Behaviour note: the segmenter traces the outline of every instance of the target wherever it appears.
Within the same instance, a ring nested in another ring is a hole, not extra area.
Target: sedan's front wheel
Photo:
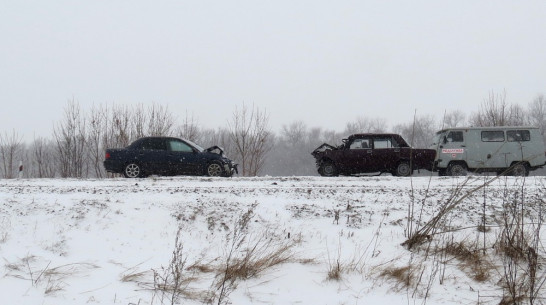
[[[209,164],[206,169],[206,174],[209,176],[213,177],[217,177],[222,176],[223,172],[223,169],[221,164],[215,162]]]
[[[130,163],[125,166],[124,171],[123,173],[126,178],[137,178],[141,176],[142,175],[142,171],[139,165],[135,163]]]
[[[325,162],[320,166],[319,171],[319,173],[323,176],[330,177],[337,176],[338,174],[336,166],[331,162]]]

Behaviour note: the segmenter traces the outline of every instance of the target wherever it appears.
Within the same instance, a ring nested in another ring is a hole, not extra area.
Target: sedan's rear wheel
[[[206,169],[207,176],[218,177],[223,175],[223,169],[221,164],[215,162],[209,164]]]
[[[142,171],[139,165],[135,163],[130,163],[125,166],[124,171],[123,173],[126,178],[137,178],[141,176],[142,175]]]
[[[400,162],[397,166],[394,173],[396,176],[405,177],[410,176],[412,173],[412,171],[409,163],[407,162]]]

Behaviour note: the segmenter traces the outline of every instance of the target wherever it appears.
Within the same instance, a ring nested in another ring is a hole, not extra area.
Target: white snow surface
[[[228,304],[498,304],[504,294],[499,282],[503,271],[501,258],[492,268],[490,279],[477,282],[466,267],[453,256],[438,257],[426,251],[427,245],[450,239],[478,245],[484,237],[489,244],[499,236],[496,226],[504,203],[524,196],[530,202],[543,200],[546,181],[544,177],[502,177],[463,200],[446,218],[443,229],[454,228],[453,232],[432,235],[431,241],[411,251],[400,245],[407,240],[409,207],[413,206],[415,218],[420,218],[422,224],[428,221],[459,187],[465,193],[493,177],[423,177],[405,178],[379,176],[375,177],[257,177],[253,178],[155,177],[134,180],[121,178],[97,180],[59,179],[0,180],[0,304],[207,304],[207,297],[218,303],[220,270],[225,265],[240,218],[248,211],[252,211],[248,226],[239,230],[245,237],[232,256],[241,257],[257,244],[265,252],[282,247],[288,247],[287,259],[254,275],[236,280],[220,302]],[[172,294],[156,289],[161,281],[157,276],[169,277],[168,269],[175,249],[177,233],[184,263],[181,273],[184,278],[183,291],[172,298]],[[385,276],[385,271],[410,266],[420,284],[407,286],[391,277]],[[482,223],[485,202],[486,224],[493,228],[484,235],[475,228]],[[329,279],[329,271],[339,263],[342,272],[339,279]],[[495,252],[488,248],[488,256],[493,257]],[[413,229],[420,226],[416,220]]]

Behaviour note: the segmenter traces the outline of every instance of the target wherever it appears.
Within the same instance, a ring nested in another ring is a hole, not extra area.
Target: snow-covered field
[[[492,177],[425,177],[403,178],[380,176],[376,177],[268,177],[246,178],[165,177],[141,179],[74,180],[70,179],[0,180],[0,304],[193,304],[219,303],[244,304],[498,304],[503,296],[502,281],[505,262],[495,249],[501,230],[503,204],[525,202],[525,228],[536,226],[543,210],[546,181],[544,177],[500,178],[464,199],[429,232],[424,243],[409,250],[402,245],[409,231],[414,232],[433,217],[442,205],[460,198]],[[487,248],[479,262],[486,272],[479,278],[475,266],[453,253],[436,249],[463,242],[469,249]],[[244,257],[248,268],[237,277],[226,277],[226,267],[239,264]],[[545,252],[543,237],[538,252],[542,261]],[[407,222],[411,206],[415,221]],[[482,229],[484,210],[487,230]],[[536,274],[544,277],[544,269],[539,269]]]

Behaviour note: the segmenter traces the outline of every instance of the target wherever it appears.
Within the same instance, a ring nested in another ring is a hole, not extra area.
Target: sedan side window
[[[165,141],[161,139],[157,139],[151,138],[143,141],[140,147],[140,149],[145,150],[166,150],[165,143]]]
[[[356,139],[351,143],[350,148],[351,149],[367,149],[371,148],[370,141],[370,140],[366,138],[364,139]]]
[[[179,141],[178,141],[173,140],[169,141],[169,149],[170,151],[183,152],[193,152],[193,149],[187,144],[183,142]]]
[[[374,139],[374,149],[389,148],[397,147],[396,143],[393,143],[391,139],[392,138],[376,138],[378,139]]]

